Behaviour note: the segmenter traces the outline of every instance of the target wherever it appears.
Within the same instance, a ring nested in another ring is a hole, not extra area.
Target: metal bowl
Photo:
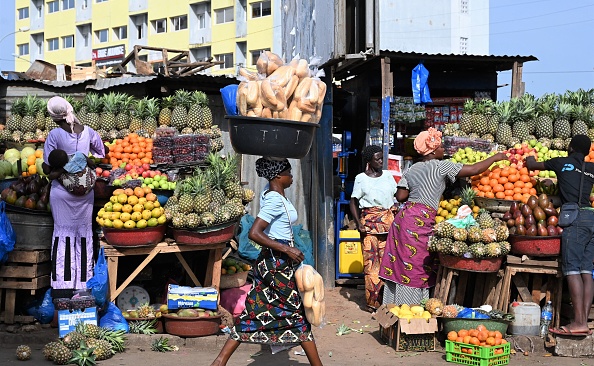
[[[139,229],[120,229],[103,227],[102,229],[104,234],[105,240],[111,245],[115,247],[137,247],[154,245],[162,241],[166,230],[166,225],[160,225],[156,226]]]
[[[319,127],[318,123],[300,122],[282,119],[274,119],[254,117],[234,116],[228,115],[224,117],[229,120],[229,133],[231,144],[237,153],[285,158],[292,158],[299,159],[304,157],[310,150],[315,132],[315,129]]]

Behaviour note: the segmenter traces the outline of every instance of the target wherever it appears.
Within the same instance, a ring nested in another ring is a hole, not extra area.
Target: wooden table
[[[185,270],[192,280],[195,286],[202,286],[181,253],[183,252],[202,251],[209,250],[209,255],[204,286],[219,288],[222,263],[222,250],[227,246],[225,242],[221,243],[202,245],[178,245],[173,241],[167,240],[152,246],[130,248],[122,247],[114,247],[108,244],[105,241],[101,241],[101,245],[104,249],[105,255],[108,263],[109,281],[109,300],[114,302],[117,297],[136,277],[152,260],[157,255],[163,253],[174,253]],[[119,257],[132,255],[147,255],[145,259],[128,277],[118,288],[117,284],[117,274],[119,261]]]

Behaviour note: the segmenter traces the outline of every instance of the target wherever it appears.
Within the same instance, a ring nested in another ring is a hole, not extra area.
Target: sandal
[[[556,335],[573,336],[587,336],[592,334],[592,330],[584,331],[573,331],[569,330],[566,326],[562,326],[558,329],[552,328],[549,329],[549,332]]]

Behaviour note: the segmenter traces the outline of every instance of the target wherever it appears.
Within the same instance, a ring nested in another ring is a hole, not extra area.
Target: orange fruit
[[[478,335],[477,338],[482,342],[486,341],[486,340],[488,337],[488,332],[485,330],[481,330]]]
[[[458,336],[456,331],[450,331],[447,335],[447,339],[451,341],[456,341],[456,340]]]
[[[495,331],[494,333],[494,337],[497,338],[501,339],[502,337],[502,333],[499,331]]]
[[[488,330],[486,328],[483,324],[479,324],[476,328],[479,332],[482,331]]]
[[[495,338],[493,337],[488,337],[485,342],[486,342],[486,344],[491,346],[494,345],[495,345]]]
[[[474,338],[475,336],[476,338],[478,334],[478,330],[474,329],[470,329],[472,330],[469,330],[469,335]]]
[[[456,342],[461,343],[463,342],[463,337],[457,337],[456,340]]]
[[[471,344],[475,345],[479,345],[480,343],[481,342],[477,339],[479,338],[473,337],[472,337],[470,341]]]
[[[463,337],[463,343],[469,344],[472,337],[471,337],[468,335],[467,335]]]
[[[495,345],[501,345],[502,339],[500,338],[495,338]]]
[[[509,343],[504,339],[502,339],[501,342],[502,345]]]

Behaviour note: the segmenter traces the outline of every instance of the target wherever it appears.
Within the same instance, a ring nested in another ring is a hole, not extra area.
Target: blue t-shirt
[[[260,210],[257,216],[269,224],[264,231],[265,234],[274,239],[288,240],[292,240],[292,231],[291,224],[297,221],[298,216],[295,208],[290,201],[277,192],[268,190],[266,186],[260,198]]]

